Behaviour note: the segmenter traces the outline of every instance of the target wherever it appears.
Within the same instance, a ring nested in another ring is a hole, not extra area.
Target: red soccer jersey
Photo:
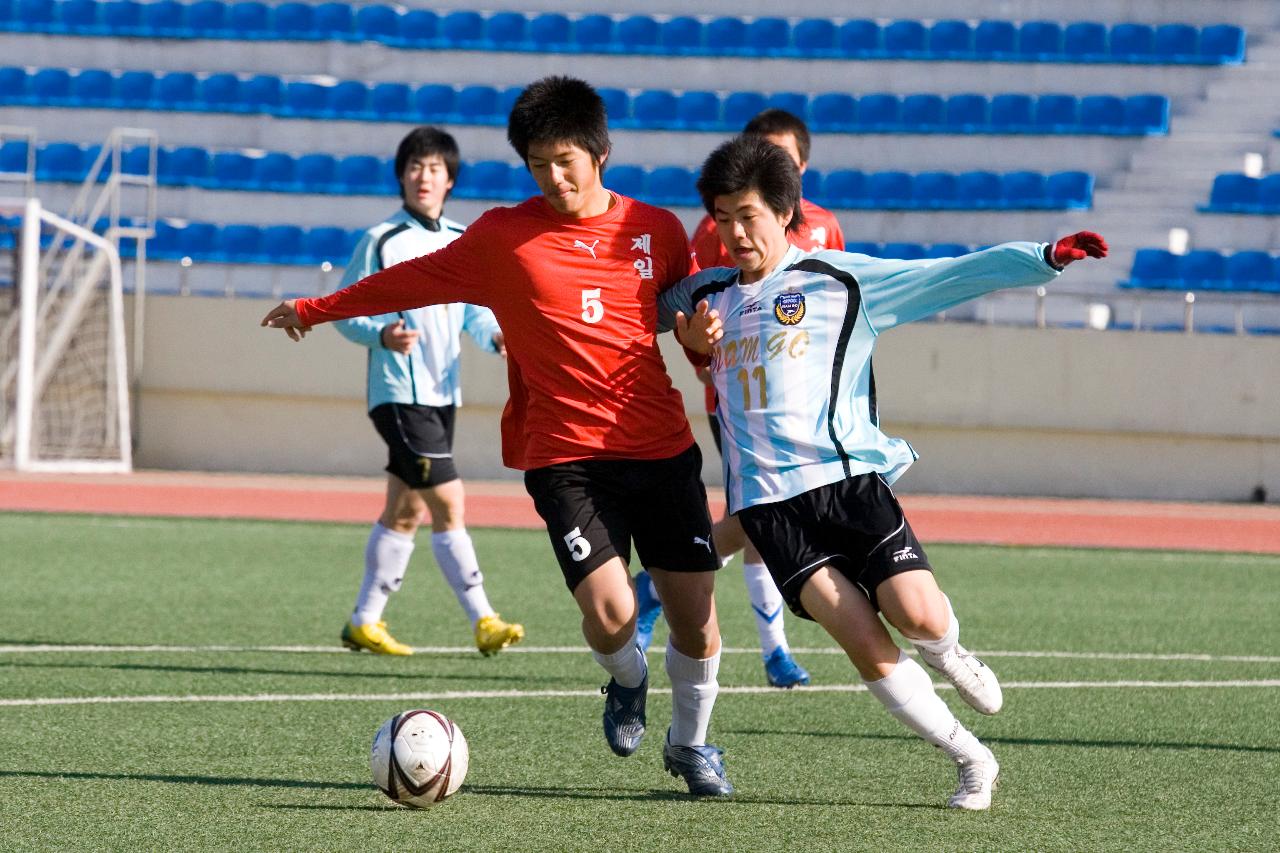
[[[694,442],[679,392],[672,386],[656,341],[657,295],[696,270],[682,224],[666,211],[614,193],[612,207],[602,215],[580,220],[555,212],[540,195],[515,207],[490,209],[451,244],[429,255],[400,263],[327,297],[297,300],[297,314],[305,324],[397,311],[430,304],[464,302],[491,307],[505,335],[510,395],[502,420],[503,462],[511,468],[526,469],[588,458],[660,459],[677,455]]]
[[[839,223],[835,216],[825,209],[802,198],[801,205],[804,222],[796,231],[787,233],[789,242],[803,250],[832,249],[843,250],[845,242]],[[705,215],[693,233],[691,241],[695,257],[701,268],[734,266],[734,262],[720,241],[714,219]]]

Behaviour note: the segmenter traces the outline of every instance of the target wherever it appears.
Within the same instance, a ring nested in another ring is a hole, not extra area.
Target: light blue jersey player
[[[685,347],[708,356],[722,430],[724,475],[730,507],[765,560],[788,605],[800,617],[816,620],[845,650],[871,692],[900,722],[944,752],[958,767],[960,784],[948,805],[973,811],[989,808],[1000,768],[992,752],[961,724],[934,691],[929,674],[896,646],[878,614],[909,638],[921,657],[955,686],[960,696],[979,713],[994,714],[1003,706],[999,682],[989,668],[959,644],[959,623],[889,485],[917,458],[909,443],[880,431],[871,358],[878,334],[997,289],[1050,282],[1071,261],[1106,255],[1105,241],[1085,231],[1052,244],[1010,243],[959,258],[913,261],[889,260],[830,250],[804,252],[789,245],[785,233],[799,224],[801,180],[793,160],[781,149],[763,140],[740,136],[714,151],[703,166],[697,188],[737,268],[706,270],[681,282],[660,298],[659,327],[674,328]]]

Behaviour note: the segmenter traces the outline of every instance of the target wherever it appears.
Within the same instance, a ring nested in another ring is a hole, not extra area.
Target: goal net
[[[107,239],[43,209],[36,198],[6,204],[0,199],[0,215],[11,234],[0,236],[5,258],[0,261],[0,465],[28,471],[122,472],[132,470],[121,267],[118,253]]]

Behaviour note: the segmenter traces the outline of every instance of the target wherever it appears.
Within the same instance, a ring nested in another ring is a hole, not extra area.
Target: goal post
[[[10,290],[0,309],[0,464],[23,471],[127,472],[132,469],[129,394],[124,322],[122,269],[118,252],[108,239],[42,208],[39,199],[0,200],[0,214],[20,213],[21,228],[9,278]]]

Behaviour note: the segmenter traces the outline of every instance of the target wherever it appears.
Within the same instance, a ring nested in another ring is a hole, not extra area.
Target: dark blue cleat
[[[795,661],[786,648],[779,646],[769,656],[764,659],[764,667],[769,684],[775,687],[789,689],[797,685],[807,685],[810,681],[810,674]]]
[[[728,797],[735,790],[726,776],[722,760],[723,750],[710,744],[701,746],[675,746],[668,741],[663,748],[663,767],[674,776],[682,777],[688,786],[691,795],[701,797]]]
[[[624,757],[632,755],[638,748],[645,732],[645,714],[648,680],[647,673],[644,681],[636,688],[623,687],[612,678],[608,684],[600,689],[606,698],[603,716],[603,728],[606,739],[612,751],[617,755]]]
[[[649,573],[642,569],[634,578],[636,590],[638,606],[636,633],[636,640],[642,651],[647,651],[652,642],[654,628],[657,620],[662,613],[662,604],[655,593]]]

